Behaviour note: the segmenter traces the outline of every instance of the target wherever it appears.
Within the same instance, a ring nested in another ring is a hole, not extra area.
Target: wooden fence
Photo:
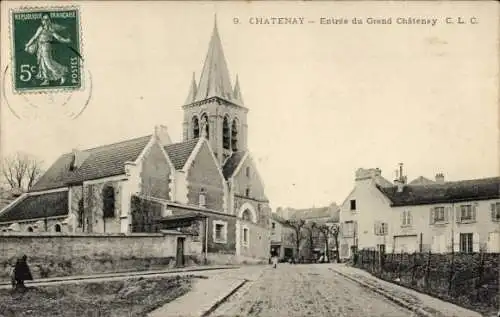
[[[370,250],[360,250],[354,257],[353,262],[354,266],[365,270],[382,279],[398,283],[402,285],[458,304],[463,306],[480,305],[498,309],[499,273],[500,253],[459,253],[437,254],[429,252],[421,253],[382,253]]]

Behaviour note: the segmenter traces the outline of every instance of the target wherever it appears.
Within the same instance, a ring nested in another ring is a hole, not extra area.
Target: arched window
[[[194,116],[192,122],[193,134],[193,138],[199,138],[200,134],[200,129],[198,117]]]
[[[249,210],[247,209],[243,211],[242,215],[242,219],[248,221],[252,221],[251,214]]]
[[[205,127],[206,138],[209,139],[209,124],[208,117],[206,113],[204,113],[201,117],[201,128]]]
[[[54,227],[55,232],[61,232],[61,225],[60,224],[56,224]]]
[[[250,167],[247,166],[245,170],[246,177],[250,177]]]
[[[80,199],[78,203],[78,209],[77,224],[78,228],[79,228],[83,227],[84,221],[84,204],[83,199]]]
[[[238,149],[238,121],[235,119],[234,119],[232,124],[231,133],[231,147],[233,151],[237,151]]]
[[[223,132],[222,130],[223,136],[223,148],[226,149],[230,149],[231,147],[231,137],[230,132],[231,134],[228,117],[226,116],[223,121]]]
[[[27,229],[28,232],[33,232],[34,231],[32,227],[30,225]]]
[[[115,211],[115,195],[113,186],[109,185],[106,185],[103,189],[102,196],[103,194],[103,216],[106,218],[114,217]]]

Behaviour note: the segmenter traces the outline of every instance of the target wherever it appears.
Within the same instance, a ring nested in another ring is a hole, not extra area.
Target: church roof
[[[9,222],[29,219],[33,219],[60,216],[65,216],[68,212],[68,190],[34,195],[28,195],[18,201],[3,211],[0,215],[0,222]]]
[[[226,179],[228,179],[233,176],[234,172],[240,164],[246,153],[245,151],[241,151],[239,152],[235,152],[228,158],[223,167],[223,174]]]
[[[233,91],[231,85],[229,72],[225,58],[221,41],[218,30],[216,21],[215,21],[213,30],[203,68],[196,93],[195,101],[203,100],[210,97],[217,96],[230,100],[231,100]]]
[[[176,170],[181,170],[190,156],[199,140],[199,138],[191,139],[183,142],[175,143],[165,146],[165,150],[170,158]]]
[[[494,199],[500,198],[500,177],[487,178],[449,182],[443,184],[413,185],[405,185],[402,192],[398,192],[396,187],[386,188],[378,187],[380,191],[391,200],[393,206],[405,206],[429,204],[451,203],[467,201]]]
[[[67,186],[68,184],[81,182],[89,180],[124,174],[125,173],[124,166],[125,162],[136,160],[151,139],[151,135],[149,135],[112,144],[100,146],[92,149],[82,150],[86,157],[81,166],[75,170],[71,170],[70,167],[74,159],[73,153],[67,153],[60,156],[56,161],[30,190],[31,192],[58,188]]]

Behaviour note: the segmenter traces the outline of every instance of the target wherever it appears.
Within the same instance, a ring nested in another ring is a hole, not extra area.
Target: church
[[[215,22],[203,68],[198,83],[193,76],[183,108],[183,134],[181,142],[173,143],[165,126],[156,126],[149,135],[84,150],[77,150],[61,155],[31,189],[0,211],[0,230],[22,232],[51,232],[55,234],[115,234],[154,233],[164,229],[188,232],[197,237],[203,246],[202,252],[227,254],[245,258],[267,259],[269,255],[270,235],[269,224],[271,212],[262,181],[247,146],[248,134],[247,115],[249,110],[245,107],[237,76],[233,86],[230,78],[216,21]]]

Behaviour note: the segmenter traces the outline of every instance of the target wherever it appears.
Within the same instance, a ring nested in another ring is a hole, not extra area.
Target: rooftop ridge
[[[139,137],[136,137],[129,139],[124,140],[112,143],[105,144],[97,146],[90,148],[80,150],[82,151],[89,151],[96,150],[101,148],[115,146],[124,143],[132,141],[136,141],[145,138],[149,138],[153,135],[151,134],[143,136]],[[72,152],[67,152],[62,155],[65,155],[72,154]]]

